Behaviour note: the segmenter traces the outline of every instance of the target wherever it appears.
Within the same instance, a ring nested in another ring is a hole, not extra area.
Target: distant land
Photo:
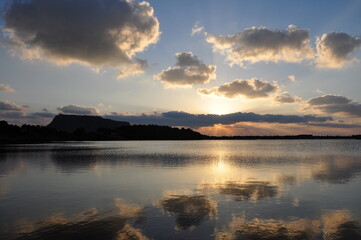
[[[58,141],[98,141],[121,140],[198,140],[215,139],[242,140],[273,139],[361,139],[361,135],[343,136],[323,136],[303,135],[281,136],[225,136],[219,137],[203,135],[200,133],[190,129],[166,126],[150,125],[132,125],[128,122],[115,121],[97,116],[68,115],[60,114],[56,116],[48,126],[30,125],[25,124],[20,126],[9,124],[5,121],[0,121],[0,144],[23,143],[42,143]]]
[[[51,123],[46,127],[53,128],[59,131],[72,132],[80,128],[83,128],[85,132],[95,132],[99,129],[112,129],[126,126],[130,126],[130,122],[117,121],[103,118],[99,116],[88,116],[72,115],[68,115],[60,114],[55,116]]]
[[[0,143],[30,143],[60,141],[86,141],[109,140],[199,140],[208,137],[190,129],[170,127],[168,126],[146,125],[132,125],[128,122],[123,122],[106,119],[98,116],[65,115],[61,114],[56,116],[48,126],[38,126],[24,124],[21,127],[9,124],[5,121],[0,121]]]

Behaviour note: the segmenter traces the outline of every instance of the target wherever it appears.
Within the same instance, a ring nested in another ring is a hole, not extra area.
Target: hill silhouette
[[[125,126],[130,126],[129,122],[116,121],[108,119],[105,119],[99,116],[72,115],[58,114],[60,115],[55,116],[51,123],[47,127],[55,129],[59,131],[72,132],[80,128],[83,128],[85,132],[94,132],[100,129],[112,129]]]
[[[266,139],[270,140],[277,139],[285,139],[289,140],[296,139],[361,139],[361,135],[345,136],[323,136],[303,135],[273,136],[220,136],[222,137],[202,135],[198,132],[189,129],[165,126],[151,125],[130,125],[130,123],[111,120],[96,116],[65,115],[61,114],[56,116],[48,126],[31,125],[25,124],[20,126],[9,124],[5,121],[0,121],[0,144],[19,143],[39,143],[57,141],[78,141],[133,140],[200,140],[204,139],[215,140],[251,140]]]
[[[208,137],[201,134],[190,129],[153,125],[131,125],[127,122],[123,122],[106,119],[98,116],[90,116],[64,115],[60,114],[54,118],[48,126],[30,125],[25,124],[21,126],[13,125],[9,124],[5,121],[0,121],[0,143],[36,143],[56,141],[85,141],[108,140],[196,140],[205,139]]]

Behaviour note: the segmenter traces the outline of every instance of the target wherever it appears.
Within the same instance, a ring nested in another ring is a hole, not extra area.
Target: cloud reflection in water
[[[191,229],[199,225],[206,219],[215,217],[217,213],[217,207],[216,202],[212,201],[209,197],[202,195],[172,195],[162,199],[160,202],[161,207],[166,211],[170,213],[176,217],[176,229],[179,230]]]
[[[361,229],[358,222],[353,219],[350,213],[346,210],[335,210],[321,216],[321,219],[311,220],[304,218],[299,219],[294,218],[288,221],[277,219],[262,219],[256,218],[248,221],[245,217],[233,217],[232,221],[223,230],[216,230],[216,240],[233,240],[237,239],[248,240],[312,240],[320,239],[327,240],[361,240]]]
[[[112,212],[98,212],[98,210],[94,208],[80,213],[70,218],[66,217],[61,213],[55,214],[37,222],[32,222],[22,221],[18,222],[18,227],[14,230],[0,236],[0,239],[33,240],[37,239],[46,240],[79,240],[83,239],[90,240],[105,240],[109,239],[120,240],[148,240],[148,238],[144,236],[140,230],[131,226],[132,222],[136,222],[140,219],[144,219],[143,207],[123,203],[121,199],[115,199],[115,204],[119,211],[125,214],[112,214]]]
[[[223,194],[235,196],[235,201],[258,200],[265,198],[270,198],[276,196],[278,192],[278,187],[270,184],[270,182],[262,181],[248,181],[243,184],[232,181],[228,181],[223,184],[204,184],[200,187],[205,190],[210,189],[214,189],[221,194]]]

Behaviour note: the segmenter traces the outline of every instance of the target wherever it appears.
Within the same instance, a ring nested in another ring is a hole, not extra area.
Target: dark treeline
[[[20,126],[8,124],[6,121],[0,121],[0,143],[36,143],[56,141],[84,141],[107,140],[195,140],[204,139],[207,137],[190,129],[169,127],[168,126],[146,125],[132,125],[119,127],[111,129],[105,128],[100,128],[92,132],[88,132],[83,128],[78,128],[72,132],[60,131],[50,127],[35,125],[27,125],[27,124]]]
[[[9,124],[5,121],[0,121],[0,143],[42,143],[56,141],[80,141],[113,140],[200,140],[204,139],[225,140],[243,140],[272,139],[361,139],[361,135],[345,136],[322,136],[304,135],[282,136],[225,136],[219,137],[203,135],[190,129],[170,127],[168,126],[146,125],[132,125],[114,128],[115,129],[100,128],[96,131],[90,132],[85,131],[83,128],[79,128],[71,132],[60,131],[50,127],[35,125],[29,125],[25,124],[20,127],[20,126]]]

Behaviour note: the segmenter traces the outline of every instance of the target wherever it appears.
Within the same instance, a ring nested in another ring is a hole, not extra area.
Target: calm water
[[[348,239],[361,239],[361,140],[280,140],[258,141],[144,141],[100,142],[75,142],[33,145],[16,145],[0,147],[0,239],[7,239],[161,239],[253,239],[325,239],[329,240]]]

